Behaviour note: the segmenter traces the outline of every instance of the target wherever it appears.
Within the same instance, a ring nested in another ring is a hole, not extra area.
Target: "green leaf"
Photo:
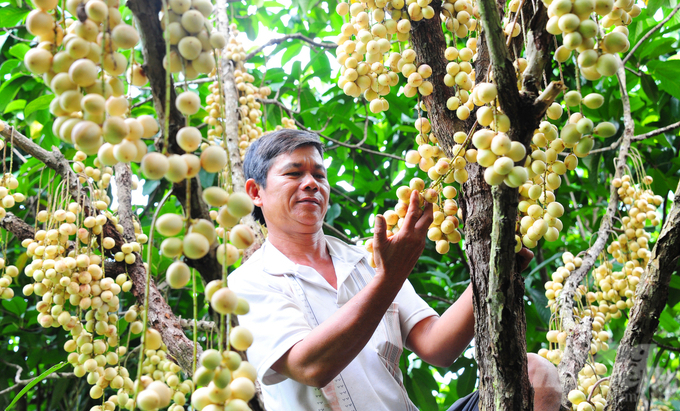
[[[641,83],[643,90],[650,100],[654,101],[658,101],[659,97],[659,92],[658,87],[653,78],[649,74],[643,73],[641,77]]]
[[[433,390],[438,390],[438,386],[431,373],[428,369],[414,368],[412,371],[412,376],[411,380],[412,384],[412,391],[415,397],[415,402],[419,410],[424,411],[438,411],[438,408],[435,397],[431,394]]]
[[[26,105],[26,100],[20,99],[12,101],[7,105],[7,106],[4,111],[4,113],[7,113],[15,111],[24,109]]]
[[[30,389],[52,373],[60,369],[68,363],[63,361],[53,366],[34,379],[22,389],[12,401],[6,409],[6,411],[10,410],[19,399],[30,390]]]
[[[8,53],[13,56],[20,60],[23,60],[25,55],[30,49],[30,47],[25,43],[18,43],[11,47]]]
[[[23,73],[18,73],[9,80],[5,82],[0,87],[0,111],[4,111],[8,104],[13,101],[17,93],[23,84],[31,78]]]
[[[0,9],[0,27],[11,27],[15,26],[24,19],[24,18],[30,11],[30,10],[18,8],[16,7],[8,6]]]
[[[55,98],[55,94],[48,94],[39,97],[27,104],[24,110],[24,117],[27,118],[32,114],[37,111],[49,108],[51,101]]]
[[[27,304],[23,297],[19,296],[16,296],[10,300],[2,300],[2,304],[5,309],[15,314],[20,317],[26,310]]]
[[[647,65],[656,79],[660,81],[659,87],[660,89],[677,98],[680,98],[680,60],[650,61]]]
[[[458,377],[458,380],[456,388],[459,396],[461,398],[471,393],[474,389],[476,383],[477,377],[477,367],[473,365],[472,367],[467,367],[464,373]]]

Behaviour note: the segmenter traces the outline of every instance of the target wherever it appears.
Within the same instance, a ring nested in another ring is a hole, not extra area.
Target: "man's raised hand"
[[[433,205],[426,201],[423,211],[419,206],[419,194],[415,189],[411,194],[409,206],[402,225],[397,234],[387,237],[386,230],[386,221],[382,215],[377,215],[373,242],[374,260],[377,270],[390,278],[398,279],[403,282],[413,269],[425,246],[427,232],[433,220]]]

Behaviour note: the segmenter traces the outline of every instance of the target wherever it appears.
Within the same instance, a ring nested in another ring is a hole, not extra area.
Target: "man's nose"
[[[319,186],[318,187],[318,183],[314,177],[311,173],[307,173],[304,177],[302,182],[303,184],[303,189],[308,190],[318,190]]]

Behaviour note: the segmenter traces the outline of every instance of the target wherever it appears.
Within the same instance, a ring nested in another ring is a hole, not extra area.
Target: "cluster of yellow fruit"
[[[562,44],[555,52],[555,59],[560,62],[565,62],[570,58],[573,50],[578,50],[578,64],[584,77],[589,80],[596,80],[603,76],[612,76],[620,66],[620,61],[615,54],[629,50],[628,30],[625,26],[631,22],[633,18],[640,14],[640,7],[631,0],[580,0],[576,1],[564,0],[543,0],[548,9],[549,20],[546,28],[549,33],[556,35],[562,34]],[[616,25],[610,33],[604,35],[603,30]],[[590,16],[594,13],[600,18],[598,22]]]
[[[455,94],[447,100],[447,108],[452,111],[456,111],[456,116],[461,120],[466,120],[476,105],[481,106],[495,100],[495,95],[490,99],[487,98],[489,93],[495,93],[495,86],[490,83],[480,83],[476,86],[474,86],[476,74],[472,64],[473,59],[476,54],[476,38],[470,38],[467,42],[467,46],[459,50],[455,47],[448,47],[445,51],[445,57],[449,62],[446,68],[447,73],[444,77],[444,81],[445,85],[455,88]],[[470,90],[482,90],[476,98],[471,98]]]
[[[194,374],[193,380],[197,388],[191,396],[191,406],[198,411],[222,409],[226,411],[251,411],[247,403],[256,393],[255,383],[257,376],[256,370],[249,362],[243,361],[238,353],[233,351],[220,351],[213,349],[205,350],[200,359],[200,366]]]
[[[178,183],[197,176],[202,168],[209,173],[221,172],[227,164],[228,159],[224,148],[218,145],[209,145],[202,150],[200,157],[190,152],[181,155],[173,154],[166,156],[159,152],[151,152],[142,157],[140,165],[143,173],[148,179],[157,180],[165,177],[169,182]],[[202,137],[200,131],[194,127],[188,126],[182,128],[177,134],[177,141],[185,150],[198,148],[201,144]],[[194,92],[184,92],[179,97],[189,94],[198,97]]]
[[[563,227],[562,223],[559,219],[564,213],[564,208],[560,203],[555,201],[554,191],[561,185],[563,175],[569,170],[574,170],[578,164],[578,159],[588,155],[594,145],[592,134],[598,134],[605,138],[613,136],[616,132],[615,126],[608,122],[601,122],[596,126],[579,112],[575,112],[570,117],[566,125],[558,132],[558,127],[545,120],[534,133],[530,147],[531,151],[525,160],[524,167],[527,179],[520,186],[520,199],[519,210],[521,214],[521,220],[518,226],[517,251],[523,245],[529,248],[534,248],[539,240],[556,241]],[[605,100],[600,94],[592,93],[582,100],[579,91],[571,91],[565,94],[565,105],[570,106],[577,106],[582,103],[592,109],[599,108]],[[563,111],[561,104],[553,103],[547,111],[548,118],[556,120],[562,117]],[[572,151],[562,160],[557,159],[559,154],[563,153],[566,148]],[[487,169],[484,176],[491,172]],[[478,161],[482,164],[481,155]],[[494,171],[498,172],[496,168],[494,162]]]
[[[602,380],[607,373],[607,367],[601,363],[596,362],[587,364],[578,374],[578,387],[568,393],[568,398],[572,405],[572,411],[602,411],[606,408],[609,389],[609,380]],[[587,399],[590,395],[590,400]]]
[[[621,201],[629,207],[627,215],[623,217],[619,229],[623,232],[607,246],[607,252],[619,263],[623,265],[620,271],[613,271],[613,264],[607,261],[596,268],[594,276],[599,291],[588,295],[590,302],[598,301],[600,311],[614,318],[619,318],[622,310],[632,307],[637,286],[651,256],[649,245],[650,235],[645,229],[648,220],[652,226],[659,226],[659,221],[656,209],[663,201],[662,197],[654,194],[649,187],[653,180],[650,176],[644,176],[638,188],[632,183],[630,175],[625,175],[620,179],[615,179],[612,184],[617,187]]]
[[[660,225],[656,209],[664,200],[659,196],[654,194],[649,187],[653,180],[650,176],[644,176],[636,186],[629,174],[622,177],[614,179],[612,183],[618,190],[619,199],[628,209],[627,215],[621,219],[620,235],[607,246],[607,252],[614,260],[606,259],[593,270],[593,291],[588,291],[585,285],[579,285],[574,299],[580,304],[573,310],[576,318],[592,317],[593,321],[590,354],[594,355],[609,348],[610,333],[604,329],[607,322],[622,317],[623,311],[632,307],[635,301],[637,286],[651,255],[649,248],[650,234],[645,230],[647,222],[652,226]],[[605,408],[608,391],[608,381],[599,381],[607,372],[606,366],[598,363],[589,363],[579,372],[577,389],[569,393],[569,398],[573,405],[573,411],[586,411],[601,410]],[[561,255],[564,264],[553,273],[551,280],[545,284],[545,293],[552,313],[559,313],[559,299],[564,281],[577,268],[581,266],[582,260],[568,252]],[[566,332],[560,330],[559,319],[551,323],[551,328],[546,337],[550,344],[550,349],[542,349],[538,353],[557,365],[561,360],[567,337]],[[623,265],[620,271],[614,271],[613,260]],[[586,396],[591,396],[591,402],[586,401]],[[579,303],[585,299],[585,307]],[[593,393],[596,388],[599,392]]]
[[[256,87],[253,83],[255,79],[252,75],[246,72],[245,67],[242,67],[234,71],[236,85],[239,92],[239,119],[238,123],[239,131],[239,148],[242,161],[245,157],[245,153],[251,143],[258,139],[264,134],[261,121],[263,115],[262,108],[262,104],[259,100],[266,98],[272,93],[270,87]]]
[[[26,197],[23,193],[12,191],[17,190],[19,183],[17,179],[10,173],[5,173],[0,180],[0,220],[6,216],[6,209],[14,207],[18,203],[24,202]],[[3,144],[2,140],[0,140]]]
[[[14,296],[14,292],[12,288],[10,288],[14,278],[15,278],[19,275],[19,271],[17,267],[13,265],[6,266],[4,258],[0,258],[0,270],[3,270],[2,276],[0,278],[0,299],[11,300]]]
[[[186,395],[192,392],[194,388],[192,380],[181,381],[181,368],[171,360],[167,352],[167,347],[163,344],[159,331],[149,327],[146,334],[144,360],[142,366],[142,375],[135,384],[141,383],[143,389],[137,394],[136,404],[138,408],[144,411],[151,411],[168,407],[168,411],[176,411],[183,410],[186,403]],[[109,400],[121,406],[121,408],[134,409],[135,402],[132,397],[134,392],[125,387],[117,392],[117,396],[112,396]]]
[[[87,16],[81,20],[63,19],[63,28],[47,10],[56,9],[57,1],[45,0],[27,16],[26,25],[30,33],[39,37],[40,42],[37,47],[27,52],[24,59],[25,66],[34,74],[43,75],[44,82],[49,85],[55,96],[50,105],[50,112],[57,117],[53,124],[53,133],[67,143],[73,144],[88,155],[97,155],[102,165],[112,165],[118,162],[139,161],[147,150],[146,145],[141,139],[153,136],[159,128],[152,116],[144,116],[140,119],[124,118],[129,113],[129,104],[125,96],[126,85],[120,78],[128,65],[127,58],[117,49],[130,50],[139,42],[139,35],[133,27],[122,22],[117,1],[106,3],[100,0],[71,0],[66,3],[66,10],[74,17],[81,7]],[[146,79],[141,70],[132,70],[132,76],[136,84],[145,85]]]
[[[208,22],[213,10],[213,6],[210,0],[168,0],[169,11],[160,16],[161,27],[167,34],[171,48],[170,54],[164,58],[163,66],[173,73],[182,73],[188,79],[194,79],[200,74],[207,74],[213,71],[216,67],[213,49],[222,49],[226,44],[226,40],[223,34],[212,30]]]
[[[413,77],[409,83],[409,94],[414,95],[420,88],[429,95],[432,91],[432,84],[425,79],[432,74],[424,67],[419,73],[414,63],[416,53],[412,50],[406,50],[403,56],[396,52],[389,54],[392,48],[391,39],[396,35],[397,41],[408,41],[411,22],[408,18],[402,18],[402,14],[408,14],[413,21],[433,17],[434,13],[429,0],[411,1],[406,9],[403,0],[388,1],[384,0],[339,4],[335,9],[340,16],[351,15],[350,22],[344,24],[341,29],[341,35],[338,39],[337,60],[342,67],[342,72],[338,84],[347,96],[358,97],[363,94],[370,103],[370,110],[375,114],[389,109],[389,103],[382,97],[390,93],[391,88],[397,85],[399,81],[397,72],[401,71],[406,78]]]
[[[442,19],[445,23],[446,28],[460,38],[467,38],[471,31],[477,30],[477,21],[474,17],[479,17],[479,12],[475,3],[467,0],[446,0],[442,6]]]

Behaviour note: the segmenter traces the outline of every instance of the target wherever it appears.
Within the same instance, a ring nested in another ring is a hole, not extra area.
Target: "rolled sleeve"
[[[418,296],[410,282],[406,280],[403,285],[395,300],[399,305],[399,314],[401,326],[402,342],[405,346],[407,337],[414,326],[423,319],[433,316],[438,316],[438,313],[426,303],[423,299]]]

